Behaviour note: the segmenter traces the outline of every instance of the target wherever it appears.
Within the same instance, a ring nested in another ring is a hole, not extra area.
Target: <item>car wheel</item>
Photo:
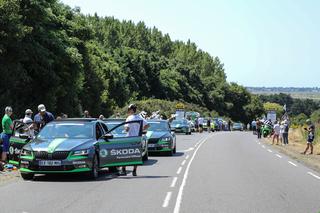
[[[147,150],[145,154],[142,158],[143,161],[148,161],[148,152]]]
[[[21,177],[25,180],[32,180],[34,178],[34,174],[32,173],[21,173]]]
[[[98,160],[97,155],[94,155],[92,163],[92,168],[90,172],[89,173],[89,177],[90,179],[94,179],[98,178],[99,174],[98,172],[99,170]]]
[[[176,145],[173,150],[173,154],[176,154]]]

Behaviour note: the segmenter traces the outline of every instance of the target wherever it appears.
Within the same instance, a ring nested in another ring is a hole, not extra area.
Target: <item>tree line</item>
[[[120,21],[112,17],[100,17],[96,14],[92,15],[83,15],[79,8],[71,8],[55,0],[1,0],[0,5],[0,72],[2,80],[0,84],[0,108],[11,104],[17,114],[21,115],[27,107],[36,110],[36,104],[44,103],[48,110],[56,114],[61,112],[66,113],[70,116],[80,116],[83,109],[89,109],[92,115],[96,116],[100,114],[107,116],[112,114],[114,110],[136,100],[157,99],[172,101],[180,101],[195,104],[236,120],[247,122],[254,117],[263,113],[263,105],[258,96],[252,95],[241,85],[227,82],[223,64],[218,57],[214,57],[198,48],[194,42],[173,41],[168,34],[163,34],[157,27],[150,28],[146,26],[144,22]]]

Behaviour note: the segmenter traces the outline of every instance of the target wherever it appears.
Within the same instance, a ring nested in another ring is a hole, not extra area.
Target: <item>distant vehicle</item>
[[[175,133],[172,133],[171,131],[169,122],[165,120],[148,120],[148,124],[151,126],[148,128],[147,135],[146,133],[148,140],[148,152],[150,153],[159,152],[163,152],[171,156],[176,153],[176,138]]]
[[[213,120],[212,118],[212,123],[214,126],[214,131],[220,131],[221,129],[220,128],[220,124],[221,126],[219,119],[218,118],[214,118]]]
[[[39,133],[39,134],[22,148],[20,154],[20,171],[22,178],[28,180],[33,179],[35,174],[62,173],[87,173],[89,177],[94,179],[98,177],[98,171],[103,168],[108,167],[132,165],[136,165],[143,164],[142,157],[143,151],[147,145],[147,137],[142,134],[142,128],[140,128],[139,135],[135,137],[114,137],[114,133],[118,133],[118,129],[122,129],[125,124],[132,123],[136,123],[142,126],[142,121],[124,122],[108,130],[106,124],[99,120],[95,119],[88,119],[80,118],[78,119],[72,119],[58,120],[48,123]]]
[[[234,123],[233,122],[232,129],[234,131],[243,131],[244,129],[243,124],[238,122]]]
[[[178,120],[173,120],[170,125],[171,125],[171,130],[175,132],[176,133],[185,133],[187,135],[191,135],[191,127],[189,123],[188,124],[188,120],[184,119],[180,119]]]

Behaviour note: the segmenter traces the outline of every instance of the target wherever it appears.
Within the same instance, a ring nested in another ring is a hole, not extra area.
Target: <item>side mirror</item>
[[[102,136],[102,138],[106,140],[111,139],[113,139],[115,137],[111,134],[109,133]]]

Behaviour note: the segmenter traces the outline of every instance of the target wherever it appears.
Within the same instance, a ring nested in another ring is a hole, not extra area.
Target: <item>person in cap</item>
[[[105,119],[104,115],[101,114],[98,119],[103,121]]]
[[[33,113],[31,109],[27,109],[25,112],[25,117],[23,119],[23,123],[25,123],[28,127],[29,128],[27,130],[29,134],[27,135],[32,138],[34,135],[34,127],[33,123],[34,124],[32,119],[32,115]]]
[[[36,125],[36,129],[40,131],[46,124],[54,120],[55,119],[52,113],[46,111],[46,109],[45,105],[41,104],[38,107],[38,114],[35,115],[34,120],[34,121]]]
[[[2,127],[3,131],[1,136],[2,138],[3,147],[2,149],[1,159],[2,161],[1,168],[3,171],[3,165],[6,161],[7,159],[7,155],[9,151],[9,142],[13,132],[13,123],[11,117],[13,113],[12,107],[8,106],[5,109],[5,113],[2,119]]]
[[[145,119],[143,118],[138,114],[136,114],[137,108],[135,104],[130,104],[128,107],[128,116],[126,120],[126,122],[134,121],[138,121],[142,120],[142,125],[143,125],[142,129],[145,130],[150,127],[149,126],[149,125]],[[130,137],[132,137],[139,136],[140,130],[140,124],[138,123],[130,123],[125,125],[125,131],[127,132],[127,136]],[[133,176],[137,176],[137,165],[134,165],[134,166],[133,173],[132,171]],[[126,166],[122,167],[122,175],[126,175]]]
[[[306,123],[308,126],[307,128],[303,128],[308,132],[307,137],[307,146],[304,152],[300,153],[302,154],[306,154],[310,147],[310,153],[308,154],[313,154],[313,143],[315,136],[315,127],[312,123],[310,119],[307,119]]]

